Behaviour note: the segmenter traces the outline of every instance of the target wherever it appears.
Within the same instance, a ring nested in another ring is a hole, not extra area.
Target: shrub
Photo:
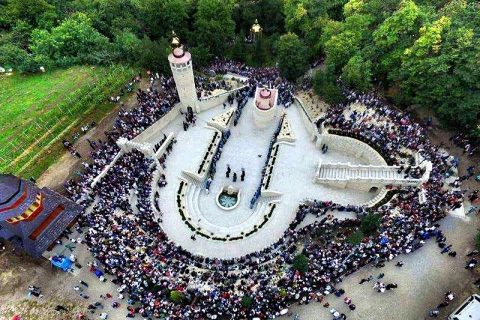
[[[175,303],[180,304],[184,299],[184,294],[182,292],[175,290],[174,290],[170,292],[170,300]]]
[[[308,271],[308,259],[305,255],[301,254],[300,254],[296,256],[293,261],[293,268],[298,271],[303,273]]]
[[[241,305],[246,308],[250,308],[252,305],[254,301],[254,299],[250,296],[246,296],[246,295],[242,297],[241,301]]]
[[[362,218],[361,222],[360,229],[365,235],[369,236],[375,233],[380,225],[381,221],[380,220],[380,215],[371,213],[370,213],[366,215],[366,216]]]
[[[361,230],[358,230],[353,233],[347,238],[347,242],[353,245],[357,245],[360,244],[363,239],[365,235],[364,234]]]
[[[341,102],[344,98],[341,89],[337,84],[334,75],[327,71],[318,71],[314,74],[312,84],[313,84],[313,88],[316,94],[323,98],[328,104],[335,104]]]

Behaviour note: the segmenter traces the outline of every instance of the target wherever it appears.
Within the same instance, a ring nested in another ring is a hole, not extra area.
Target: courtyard
[[[379,5],[372,0],[314,9],[314,3],[269,0],[240,3],[215,0],[166,2],[151,9],[148,3],[132,16],[118,18],[139,24],[109,33],[103,19],[77,12],[54,22],[24,33],[31,46],[12,44],[0,59],[8,60],[8,68],[0,70],[25,92],[31,85],[13,71],[45,73],[50,66],[91,65],[71,68],[82,72],[69,83],[55,77],[60,71],[29,77],[40,91],[33,96],[24,92],[5,114],[2,140],[14,148],[2,147],[0,189],[0,320],[90,320],[94,319],[233,320],[293,319],[298,320],[421,320],[439,316],[445,319],[463,300],[480,288],[478,273],[480,254],[478,168],[478,124],[473,121],[476,99],[465,99],[462,105],[450,102],[450,96],[468,95],[455,84],[445,80],[437,71],[425,82],[426,65],[460,43],[467,49],[473,42],[473,28],[470,24],[465,39],[457,39],[458,18],[426,14],[426,6],[406,1],[388,9],[391,4],[381,4],[387,18],[383,22],[375,15]],[[389,52],[396,23],[404,19],[405,9],[413,22],[397,33],[416,40]],[[252,27],[242,13],[247,3],[272,21],[255,21]],[[361,35],[359,23],[367,15],[378,28],[370,35]],[[170,13],[177,18],[176,31],[166,30],[154,21],[171,22]],[[464,3],[455,8],[463,19],[477,12]],[[272,29],[273,8],[281,8],[281,23]],[[466,127],[455,134],[441,127],[447,123]],[[9,103],[16,97],[14,86],[0,99]],[[13,30],[4,32],[15,40],[18,26],[2,20]],[[378,49],[376,53],[356,43],[360,38]],[[149,11],[159,13],[147,23],[140,19]],[[292,12],[301,12],[303,22],[293,23]],[[437,32],[438,43],[429,43],[430,32]],[[17,0],[8,0],[5,12],[16,13],[10,8]],[[120,65],[95,69],[106,61]],[[136,12],[138,4],[121,10]],[[402,67],[388,75],[396,63]],[[149,69],[133,75],[137,67]],[[91,84],[86,80],[99,72]],[[30,177],[17,176],[28,171]]]

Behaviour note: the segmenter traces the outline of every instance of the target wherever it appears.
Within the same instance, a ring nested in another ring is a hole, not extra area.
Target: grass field
[[[118,93],[120,89],[135,73],[135,69],[119,66],[97,68],[85,67],[77,67],[49,72],[43,74],[0,76],[0,172],[10,172],[26,178],[31,177],[38,178],[48,167],[63,154],[62,139],[66,138],[70,139],[72,134],[79,131],[80,127],[93,121],[97,121],[104,117],[115,106],[107,101],[108,96]]]

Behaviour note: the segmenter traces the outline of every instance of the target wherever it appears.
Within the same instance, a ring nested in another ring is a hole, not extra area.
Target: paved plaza
[[[217,169],[208,195],[202,183],[197,183],[187,194],[187,205],[191,211],[197,210],[199,214],[199,224],[207,225],[211,230],[223,231],[227,234],[235,230],[246,231],[257,221],[258,216],[263,214],[264,208],[269,201],[275,201],[277,205],[272,218],[263,228],[245,239],[228,242],[222,242],[198,237],[191,239],[192,232],[182,220],[175,201],[180,179],[185,179],[194,182],[185,175],[184,171],[196,172],[211,139],[212,129],[207,127],[207,121],[229,110],[220,105],[197,115],[196,125],[184,132],[181,116],[168,125],[159,135],[175,133],[177,142],[166,161],[165,173],[168,184],[159,191],[159,205],[163,214],[163,228],[172,240],[193,253],[215,258],[228,258],[240,256],[265,248],[280,238],[294,217],[299,204],[308,199],[314,199],[348,205],[361,205],[375,197],[376,193],[330,187],[312,182],[319,162],[349,162],[353,164],[365,164],[363,160],[335,151],[330,151],[324,154],[311,140],[300,114],[300,108],[296,103],[287,109],[281,108],[272,124],[265,128],[258,128],[253,121],[253,99],[249,99],[237,126],[231,126],[231,134],[216,165]],[[269,145],[280,117],[280,112],[285,112],[296,140],[292,143],[281,144],[274,169],[270,189],[280,193],[280,195],[261,200],[250,210],[250,200],[262,178],[262,169],[266,158]],[[234,210],[226,211],[217,205],[216,197],[222,188],[231,185],[241,189],[239,204]],[[239,181],[242,167],[246,172],[245,182]],[[226,177],[227,164],[232,168],[231,178]],[[232,181],[233,171],[239,176],[237,182]]]

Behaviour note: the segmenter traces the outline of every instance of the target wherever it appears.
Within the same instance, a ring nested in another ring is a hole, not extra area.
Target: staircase
[[[348,163],[342,163],[334,164],[328,163],[326,164],[320,164],[316,172],[315,182],[319,183],[338,184],[344,184],[350,182],[355,182],[376,185],[400,185],[415,186],[421,184],[421,179],[409,178],[411,177],[406,178],[403,172],[398,173],[399,167],[395,166],[380,166],[358,165],[352,165]]]

